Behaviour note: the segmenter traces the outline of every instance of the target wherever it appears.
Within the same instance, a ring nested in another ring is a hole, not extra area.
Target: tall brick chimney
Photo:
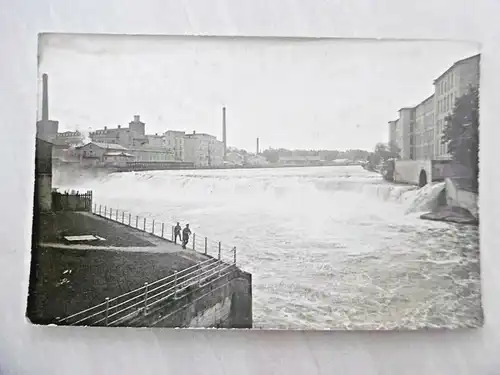
[[[226,122],[226,108],[224,107],[222,108],[223,114],[223,136],[224,156],[224,160],[226,159],[227,147]]]
[[[58,121],[49,120],[49,111],[48,88],[48,75],[43,73],[42,78],[42,116],[41,120],[37,121],[37,137],[44,140],[48,142],[53,142],[57,136],[58,130]]]
[[[42,121],[48,121],[49,119],[49,109],[48,104],[49,106],[48,99],[48,75],[43,73],[42,78]]]

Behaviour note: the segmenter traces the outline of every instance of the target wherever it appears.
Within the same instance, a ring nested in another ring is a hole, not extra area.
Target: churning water
[[[478,229],[474,227],[420,220],[419,214],[444,186],[437,184],[420,190],[404,186],[395,186],[384,182],[379,175],[365,171],[360,167],[313,167],[305,168],[186,171],[161,171],[118,173],[98,178],[68,182],[60,179],[61,186],[93,189],[96,203],[170,223],[189,223],[194,232],[237,247],[238,265],[253,275],[253,302],[254,326],[262,328],[324,329],[412,329],[424,327],[470,327],[482,324],[480,292]]]

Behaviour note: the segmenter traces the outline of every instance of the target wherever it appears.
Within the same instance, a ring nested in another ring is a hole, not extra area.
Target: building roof
[[[94,131],[90,132],[90,135],[97,135],[106,134],[114,132],[129,132],[130,130],[130,129],[125,127],[121,127],[119,124],[117,128],[109,128],[107,127],[103,129],[98,129]]]
[[[105,153],[105,156],[121,156],[130,157],[134,157],[134,155],[124,152],[109,152]]]
[[[120,145],[116,144],[107,143],[93,142],[89,142],[84,145],[76,148],[81,148],[87,146],[87,145],[92,144],[100,148],[114,150],[127,150],[126,148]]]
[[[451,70],[457,66],[470,61],[474,59],[480,59],[480,54],[476,54],[476,55],[471,56],[457,61],[439,76],[435,79],[434,78],[433,84],[445,75]]]
[[[192,133],[190,134],[185,134],[186,137],[194,137],[198,136],[207,137],[216,138],[216,136],[205,133]]]
[[[403,107],[399,109],[398,112],[400,112],[404,110],[413,110],[416,108],[414,107]]]
[[[434,95],[434,93],[432,94],[425,99],[420,103],[419,104],[419,105],[425,103],[430,100],[433,99]]]

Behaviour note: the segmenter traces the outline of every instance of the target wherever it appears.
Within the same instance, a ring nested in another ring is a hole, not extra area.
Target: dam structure
[[[175,242],[173,226],[153,219],[94,203],[92,191],[70,191],[60,192],[52,188],[52,142],[57,133],[58,122],[49,120],[48,99],[48,76],[43,74],[43,117],[37,124],[35,167],[35,183],[31,261],[27,316],[32,323],[83,326],[186,327],[252,328],[252,275],[237,267],[237,248],[193,233],[185,249]]]

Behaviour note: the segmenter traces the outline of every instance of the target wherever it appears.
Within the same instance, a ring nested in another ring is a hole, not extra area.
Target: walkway
[[[152,282],[197,264],[207,259],[205,255],[189,249],[185,250],[168,240],[86,212],[62,212],[41,215],[40,226],[37,230],[39,242],[33,251],[37,277],[34,287],[34,305],[28,315],[32,321],[40,324],[53,323],[56,318],[67,316],[103,302],[106,297],[114,297],[144,285],[146,281]],[[71,245],[64,236],[96,235],[105,240],[86,241]]]

